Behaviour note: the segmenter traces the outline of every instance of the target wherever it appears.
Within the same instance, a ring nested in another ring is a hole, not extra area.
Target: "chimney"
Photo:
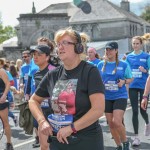
[[[127,0],[122,0],[121,3],[121,8],[127,11],[130,11],[130,2]]]

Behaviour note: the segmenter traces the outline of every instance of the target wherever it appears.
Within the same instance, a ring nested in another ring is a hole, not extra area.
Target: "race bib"
[[[118,83],[117,85],[116,81],[107,81],[109,82],[105,83],[105,89],[111,91],[117,91],[118,89]]]
[[[71,115],[64,115],[52,114],[48,116],[48,120],[53,129],[53,130],[56,134],[58,132],[60,128],[70,125],[73,121],[73,116]]]
[[[49,107],[48,99],[46,99],[41,103],[41,107],[47,107],[45,108]]]
[[[138,69],[132,69],[132,72],[133,78],[142,78],[142,72]]]

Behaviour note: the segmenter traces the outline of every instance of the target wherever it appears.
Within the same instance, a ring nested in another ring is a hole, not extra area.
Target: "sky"
[[[14,27],[15,26],[19,23],[17,19],[19,16],[19,14],[24,14],[33,12],[32,11],[32,5],[33,1],[36,8],[36,12],[38,12],[43,9],[50,5],[50,4],[67,2],[71,2],[74,0],[0,0],[0,9],[2,24],[5,26],[9,25]],[[145,0],[129,0],[130,2],[134,2],[134,3],[143,1]],[[116,3],[116,1],[120,2],[122,0],[109,0]]]

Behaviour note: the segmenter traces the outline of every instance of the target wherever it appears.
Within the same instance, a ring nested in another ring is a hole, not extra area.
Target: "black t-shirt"
[[[46,68],[42,70],[38,70],[34,75],[35,84],[35,88],[37,88],[37,86],[38,86],[40,82],[49,70],[48,67],[48,65]]]
[[[44,97],[50,97],[51,99],[52,106],[54,113],[71,114],[73,115],[73,120],[75,121],[82,117],[84,114],[88,112],[91,107],[91,104],[89,98],[90,95],[96,93],[104,93],[104,86],[99,72],[97,68],[97,67],[94,66],[84,61],[80,61],[82,62],[75,68],[71,70],[65,70],[63,66],[60,66],[50,72],[47,73],[40,83],[35,92],[37,96]],[[91,131],[95,133],[97,132],[99,127],[98,122],[97,120],[95,123],[84,129],[79,131],[78,133],[81,133]],[[59,108],[54,105],[56,98],[58,102],[58,98],[61,102],[59,104],[64,106],[68,108],[66,109],[61,110],[56,110],[61,108],[59,106]],[[70,95],[69,95],[67,91],[70,91]],[[67,90],[70,88],[72,90]],[[66,102],[64,100],[65,98]]]

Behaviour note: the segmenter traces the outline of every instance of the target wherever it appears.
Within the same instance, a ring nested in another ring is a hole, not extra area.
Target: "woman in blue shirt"
[[[140,145],[140,140],[138,136],[139,123],[138,118],[138,97],[140,100],[140,105],[141,107],[141,103],[144,92],[144,90],[147,78],[148,78],[148,71],[150,67],[150,55],[146,53],[141,50],[143,45],[143,41],[142,37],[138,36],[136,36],[132,38],[132,47],[134,51],[127,56],[126,60],[129,65],[130,65],[132,72],[134,80],[130,83],[129,88],[129,95],[131,103],[133,115],[132,118],[132,120],[134,131],[135,136],[134,140],[132,144],[133,146],[137,146]],[[146,124],[145,127],[145,136],[146,136],[150,135],[150,126],[147,112],[140,107],[140,112]],[[140,99],[139,97],[140,95]]]
[[[99,63],[98,68],[101,74],[103,82],[105,86],[105,114],[109,125],[110,131],[114,139],[117,146],[116,150],[122,150],[122,142],[123,144],[123,150],[129,150],[129,143],[126,136],[125,126],[123,124],[123,117],[126,109],[128,96],[125,84],[129,84],[132,80],[132,77],[130,69],[127,63],[118,59],[118,43],[114,42],[110,42],[106,44],[105,51],[105,55],[107,59],[104,60]]]

